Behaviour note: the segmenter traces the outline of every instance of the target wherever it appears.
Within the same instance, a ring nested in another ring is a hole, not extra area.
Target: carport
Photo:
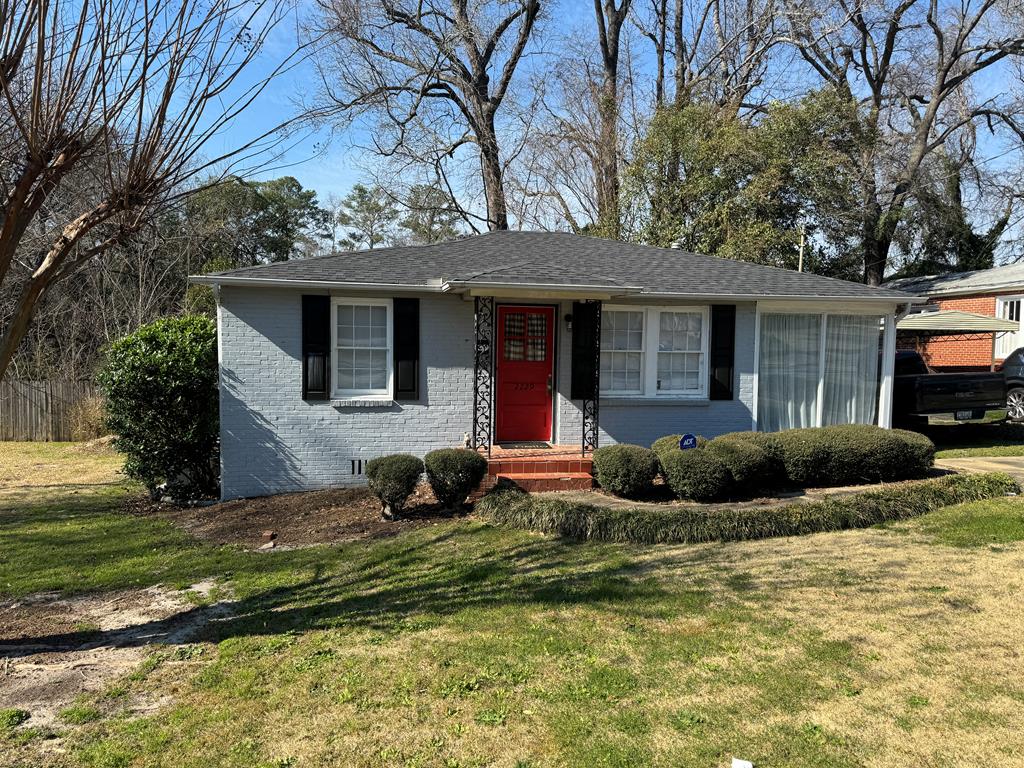
[[[1018,331],[1019,322],[973,313],[954,310],[931,310],[925,308],[901,318],[897,324],[897,348],[907,349],[912,341],[913,348],[919,351],[925,342],[950,342],[991,337],[991,363],[990,370],[995,370],[996,350],[996,342],[999,334]]]

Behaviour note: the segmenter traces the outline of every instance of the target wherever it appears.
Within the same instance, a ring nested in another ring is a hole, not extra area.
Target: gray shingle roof
[[[199,278],[203,282],[286,281],[357,284],[388,284],[437,288],[446,282],[456,287],[482,284],[513,287],[536,286],[588,286],[608,288],[613,292],[666,296],[836,298],[894,300],[912,299],[908,294],[825,277],[749,263],[694,254],[679,250],[653,247],[563,233],[505,231],[489,233],[440,244],[374,249],[244,268]]]
[[[984,270],[899,279],[886,283],[886,287],[924,296],[979,294],[1024,289],[1024,264],[1013,264]]]

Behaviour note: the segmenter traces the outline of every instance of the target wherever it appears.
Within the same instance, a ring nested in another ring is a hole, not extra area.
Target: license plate
[[[973,411],[969,410],[963,411],[956,411],[955,416],[956,420],[973,420]]]

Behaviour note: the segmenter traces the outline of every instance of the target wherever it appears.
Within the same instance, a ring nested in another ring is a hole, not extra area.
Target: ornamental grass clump
[[[757,506],[668,506],[661,508],[612,508],[547,496],[534,496],[515,490],[499,490],[485,496],[476,506],[476,513],[493,523],[585,540],[642,543],[689,543],[748,540],[859,528],[916,517],[950,505],[1021,493],[1021,488],[1015,480],[1001,472],[975,475],[956,475],[909,483],[842,496],[829,496],[819,501]],[[685,451],[682,455],[700,455],[703,451]]]
[[[381,502],[381,518],[393,520],[398,518],[404,510],[407,501],[414,491],[424,471],[424,462],[417,457],[407,454],[396,454],[372,459],[367,463],[365,471],[369,488]]]
[[[598,448],[593,455],[593,464],[597,481],[602,488],[614,494],[628,498],[633,498],[650,492],[659,469],[659,460],[653,450],[626,443]]]
[[[447,510],[456,510],[464,505],[468,497],[479,485],[487,471],[487,461],[475,451],[466,449],[440,449],[428,453],[423,460],[429,483],[439,503]]]

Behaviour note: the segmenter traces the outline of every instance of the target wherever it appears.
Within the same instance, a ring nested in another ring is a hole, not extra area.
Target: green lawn
[[[1005,423],[968,423],[952,425],[932,425],[925,432],[935,442],[937,449],[936,458],[957,458],[977,456],[1024,456],[1024,424]]]
[[[62,751],[48,748],[44,733],[18,728],[16,714],[0,719],[0,765],[178,766],[718,766],[742,756],[759,766],[952,765],[1007,764],[1024,751],[1024,685],[1010,643],[1024,631],[1020,594],[1024,579],[1024,527],[1020,501],[1006,499],[952,508],[891,528],[744,543],[673,547],[580,544],[464,521],[446,522],[378,542],[259,554],[200,544],[164,522],[124,515],[120,507],[131,488],[112,475],[115,460],[65,447],[6,447],[6,489],[0,481],[0,600],[51,590],[72,594],[167,584],[185,586],[212,575],[235,602],[232,613],[193,644],[155,649],[138,671],[61,714]],[[164,703],[146,716],[126,715],[128,702],[141,699]],[[68,486],[45,481],[44,473],[87,480]],[[18,475],[36,479],[26,488]]]

